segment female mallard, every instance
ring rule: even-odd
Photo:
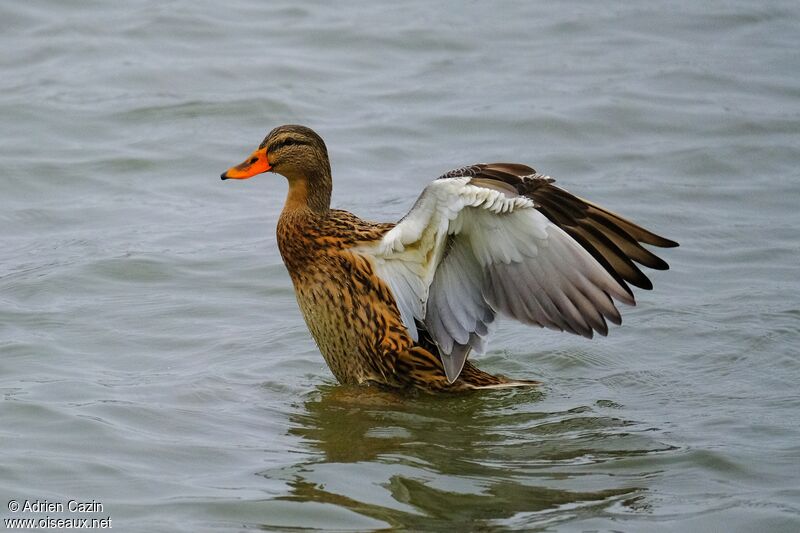
[[[612,298],[632,306],[636,303],[628,283],[649,290],[653,285],[633,262],[662,271],[669,265],[639,243],[671,248],[679,244],[654,234],[613,213],[553,185],[554,180],[525,165],[509,163],[478,164],[451,170],[426,187],[408,214],[395,224],[365,222],[349,212],[330,209],[331,172],[325,143],[312,129],[288,124],[273,129],[247,160],[221,174],[221,179],[244,179],[270,170],[288,178],[288,195],[277,225],[278,248],[292,279],[299,305],[308,326],[334,376],[344,384],[372,384],[400,388],[414,387],[433,391],[489,388],[534,384],[485,373],[467,361],[470,351],[483,352],[499,312],[525,323],[592,337],[594,331],[606,336],[607,322],[622,323]]]

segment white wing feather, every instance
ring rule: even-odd
[[[372,258],[378,275],[386,281],[393,293],[404,323],[414,341],[419,340],[415,321],[422,322],[437,345],[449,380],[457,379],[470,350],[484,351],[497,311],[526,323],[591,336],[594,330],[607,333],[604,317],[619,324],[619,314],[609,295],[622,302],[633,304],[633,299],[588,252],[535,208],[532,199],[470,184],[469,176],[437,180],[427,186],[409,213],[377,243],[357,247],[354,251]]]

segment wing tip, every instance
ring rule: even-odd
[[[440,352],[440,358],[442,362],[448,384],[452,384],[456,381],[464,367],[466,361],[466,357],[456,357],[450,354],[445,354]]]

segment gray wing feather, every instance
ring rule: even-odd
[[[471,350],[483,352],[495,318],[495,312],[482,296],[482,288],[485,276],[466,239],[462,237],[451,237],[447,252],[438,267],[431,286],[426,312],[425,324],[434,341],[438,345],[448,379],[452,382],[457,378]]]

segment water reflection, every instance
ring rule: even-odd
[[[542,394],[535,390],[500,391],[451,397],[421,395],[408,397],[376,390],[324,385],[309,396],[298,413],[292,416],[290,434],[301,437],[311,453],[311,459],[284,472],[291,492],[280,499],[332,504],[384,522],[389,526],[415,529],[445,527],[531,527],[593,513],[613,506],[631,513],[641,509],[649,477],[658,472],[641,472],[641,466],[626,468],[623,460],[671,449],[630,421],[598,414],[593,407],[579,407],[562,411],[542,412]]]

